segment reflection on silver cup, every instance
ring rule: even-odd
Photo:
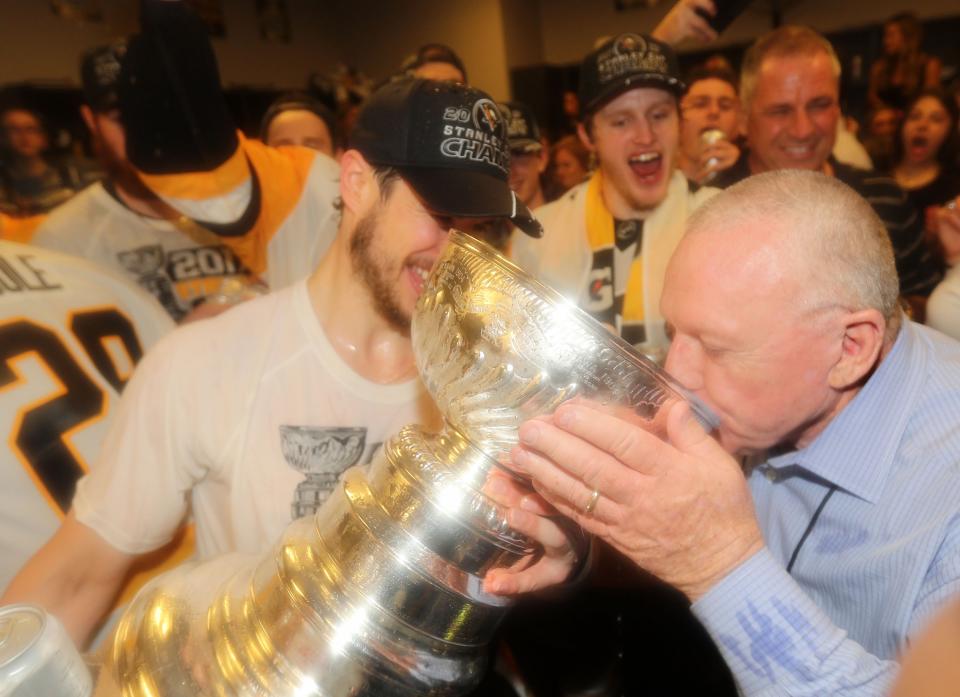
[[[486,646],[510,602],[482,590],[483,577],[493,568],[515,567],[534,556],[535,544],[508,526],[505,509],[485,492],[492,473],[513,475],[498,463],[517,440],[517,427],[526,419],[551,412],[574,395],[622,406],[641,418],[652,432],[664,433],[662,407],[685,394],[664,372],[585,314],[484,245],[454,231],[426,286],[413,319],[412,340],[422,378],[447,420],[440,434],[409,425],[385,443],[368,468],[351,467],[316,514],[293,521],[271,553],[257,560],[235,555],[181,568],[146,585],[118,624],[109,660],[124,697],[174,697],[262,695],[306,697],[458,695],[467,691],[483,676]],[[364,447],[360,435],[343,428],[320,432],[290,427],[284,431],[283,457],[310,480],[357,461]],[[694,400],[693,412],[709,426],[713,417]]]

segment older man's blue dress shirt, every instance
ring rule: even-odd
[[[906,320],[893,348],[856,397],[807,448],[774,457],[752,471],[749,481],[766,546],[693,605],[693,611],[715,639],[745,695],[885,695],[898,669],[895,659],[930,613],[960,592],[960,343]],[[823,504],[812,528],[809,523]],[[785,569],[795,555],[791,573]]]

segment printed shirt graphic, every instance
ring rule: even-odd
[[[136,279],[137,283],[155,297],[175,320],[179,321],[194,307],[209,296],[218,292],[226,279],[250,277],[250,272],[242,264],[230,248],[222,244],[212,244],[208,246],[182,247],[168,251],[163,244],[159,243],[117,252],[117,263]],[[174,242],[165,238],[162,242]]]
[[[4,589],[14,574],[58,528],[73,499],[76,483],[93,465],[115,414],[119,395],[144,352],[174,325],[153,299],[121,277],[79,259],[33,247],[0,241],[0,428],[4,430],[0,458],[0,529],[4,530],[0,550],[0,590]],[[191,550],[184,547],[177,558],[182,560]]]
[[[367,447],[366,438],[368,429],[364,427],[319,427],[288,425],[281,425],[279,429],[282,453],[287,464],[304,475],[304,481],[297,485],[291,507],[291,518],[295,519],[315,513],[330,495],[345,470],[357,464],[368,464],[375,449],[382,443],[375,443],[371,449]]]
[[[49,217],[38,229],[31,241],[36,245],[72,253],[121,272],[156,298],[176,322],[209,295],[218,292],[224,279],[243,276],[247,271],[232,250],[210,233],[200,242],[172,222],[138,215],[113,198],[99,183],[79,194]]]
[[[163,545],[189,508],[196,522],[198,557],[205,558],[229,552],[264,553],[290,523],[298,488],[313,470],[354,461],[360,444],[348,434],[350,429],[365,428],[361,466],[370,449],[412,422],[438,428],[440,419],[429,396],[418,379],[391,385],[374,384],[353,372],[328,341],[315,314],[304,282],[242,304],[216,317],[179,327],[143,359],[126,391],[98,467],[79,483],[75,506],[78,518],[118,548],[133,554]],[[305,496],[304,511],[320,502],[322,492]],[[324,438],[338,432],[336,443]]]

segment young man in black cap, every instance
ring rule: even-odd
[[[537,211],[546,232],[543,241],[527,240],[515,234],[511,253],[519,264],[572,299],[597,319],[612,326],[628,342],[657,357],[665,353],[667,339],[659,309],[659,297],[667,261],[681,237],[687,215],[713,192],[691,190],[684,175],[676,169],[679,133],[678,98],[684,92],[675,55],[669,46],[649,36],[622,33],[590,53],[581,64],[579,95],[581,106],[580,138],[596,157],[599,167],[590,180]]]
[[[163,108],[163,93],[151,94],[148,90],[136,96],[146,110],[156,110],[158,121],[146,124],[164,143],[154,158],[166,172],[165,188],[156,187],[134,166],[128,153],[128,131],[140,125],[121,112],[121,81],[126,60],[127,41],[93,49],[82,58],[81,73],[85,102],[80,112],[93,137],[107,179],[89,187],[52,213],[35,232],[30,243],[80,256],[123,273],[153,294],[175,321],[182,321],[211,296],[220,296],[225,288],[241,289],[253,280],[262,281],[272,288],[281,288],[309,273],[334,236],[338,219],[333,204],[337,194],[337,166],[332,160],[306,149],[281,153],[237,135],[225,110],[222,130],[235,146],[241,163],[234,161],[214,174],[225,192],[188,173],[189,165],[168,144],[176,139]],[[240,170],[248,165],[260,173],[259,197],[251,213],[227,224],[212,218],[224,210],[231,211],[250,189]],[[207,100],[222,100],[215,62],[208,71]],[[207,65],[196,60],[191,68],[202,75]],[[207,313],[209,305],[190,318]]]
[[[126,390],[107,444],[92,473],[79,483],[72,510],[61,529],[14,581],[5,600],[33,600],[53,611],[80,642],[100,616],[116,584],[135,558],[167,540],[190,508],[196,523],[198,555],[202,558],[233,551],[258,552],[267,549],[294,516],[310,514],[326,499],[322,491],[310,507],[295,497],[304,474],[286,459],[299,433],[314,443],[342,438],[345,427],[363,433],[358,462],[366,462],[380,443],[406,423],[435,423],[439,416],[417,376],[409,333],[411,316],[426,278],[445,245],[450,226],[474,232],[502,217],[535,235],[540,227],[507,184],[506,126],[494,102],[482,92],[452,83],[405,80],[388,84],[375,93],[362,112],[340,167],[341,222],[333,244],[309,279],[172,334],[142,361]],[[487,578],[505,593],[527,589],[526,584],[561,580],[569,572],[573,554],[545,558],[531,575],[493,574]],[[512,525],[538,538],[561,533],[547,520],[516,509]],[[333,470],[322,458],[315,466]]]
[[[510,152],[510,187],[531,210],[539,207],[545,203],[541,180],[548,163],[548,154],[542,143],[539,128],[532,110],[524,104],[511,102],[499,104],[500,108],[507,122],[508,140]]]

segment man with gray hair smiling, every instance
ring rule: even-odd
[[[839,162],[831,154],[836,142],[838,122],[841,116],[839,96],[841,64],[830,42],[812,29],[801,26],[782,26],[759,37],[745,54],[741,70],[740,92],[746,124],[746,147],[736,163],[711,180],[710,186],[723,188],[752,174],[781,169],[808,169],[835,177],[855,190],[868,201],[883,222],[893,246],[902,295],[910,299],[915,310],[921,314],[925,301],[942,276],[942,270],[925,243],[922,223],[899,186],[890,178],[873,171],[860,169]]]
[[[590,404],[564,404],[550,420],[524,423],[512,461],[560,511],[615,547],[636,564],[686,593],[746,695],[880,695],[890,689],[900,652],[933,612],[960,589],[960,345],[905,318],[897,305],[898,283],[891,246],[881,221],[862,197],[834,178],[806,171],[780,170],[752,177],[710,200],[689,219],[687,231],[667,269],[661,307],[673,337],[666,368],[720,416],[715,438],[709,437],[681,403],[669,408],[667,443],[645,431],[639,420]],[[750,456],[746,469],[735,456]]]

